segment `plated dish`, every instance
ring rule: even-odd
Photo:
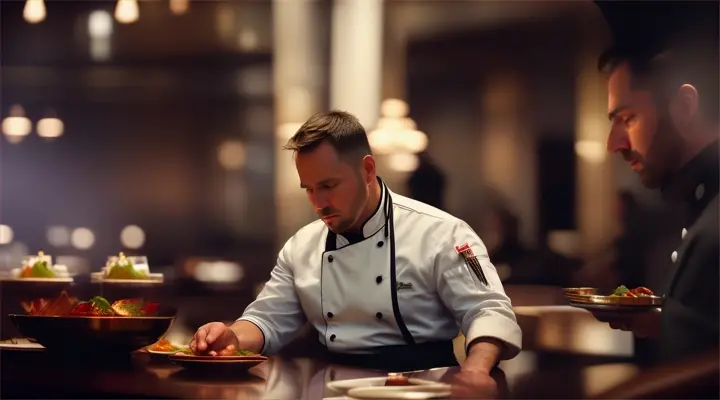
[[[601,294],[599,290],[594,288],[569,288],[563,289],[565,297],[569,300],[571,306],[593,310],[600,310],[635,311],[649,308],[662,307],[663,301],[663,297],[657,296],[649,289],[645,287],[639,287],[630,289],[623,285],[616,288],[613,292],[607,295]]]
[[[69,274],[66,266],[62,265],[54,265],[50,255],[46,255],[43,251],[39,251],[37,255],[24,259],[21,267],[12,269],[8,275],[4,276],[10,280],[14,280],[24,282],[66,283],[73,282],[73,278]]]
[[[195,355],[188,347],[174,354],[169,355],[169,359],[174,363],[194,373],[207,374],[216,374],[237,373],[244,372],[253,367],[267,361],[267,357],[244,350],[237,350],[230,348],[228,354],[215,356],[205,355]]]
[[[11,319],[23,336],[34,339],[50,351],[93,352],[98,354],[130,352],[154,343],[165,334],[174,321],[175,311],[154,302],[147,302],[142,299],[123,299],[111,302],[101,297],[94,297],[87,301],[81,301],[64,291],[54,299],[39,299],[21,302],[28,315],[10,314]]]
[[[109,256],[105,266],[100,272],[91,273],[91,279],[93,282],[114,283],[139,284],[155,284],[162,283],[164,279],[163,274],[155,273],[150,273],[147,257],[143,256],[127,256],[122,252],[117,256]]]

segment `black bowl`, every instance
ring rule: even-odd
[[[174,320],[175,316],[133,317],[57,316],[38,316],[11,314],[11,319],[23,336],[34,339],[50,351],[68,351],[78,353],[128,353],[154,343],[162,337],[170,328]]]

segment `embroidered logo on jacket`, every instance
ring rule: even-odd
[[[484,274],[480,263],[467,242],[462,245],[456,247],[457,252],[464,260],[469,269],[476,275],[481,282],[487,286],[488,282]]]
[[[404,290],[412,290],[412,283],[410,282],[398,282],[397,286],[397,290],[399,291]]]

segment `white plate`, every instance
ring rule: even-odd
[[[330,390],[342,393],[346,393],[350,390],[357,388],[378,387],[384,387],[387,381],[387,377],[376,377],[372,378],[367,378],[332,381],[327,383],[326,387]],[[387,386],[390,388],[404,388],[422,386],[444,386],[445,384],[431,381],[413,378],[409,378],[409,383],[413,384],[410,386]]]
[[[44,350],[45,347],[37,343],[21,343],[17,344],[9,343],[0,343],[0,349],[15,350]]]
[[[451,390],[449,385],[440,386],[436,385],[431,386],[423,385],[418,386],[392,387],[368,387],[350,389],[347,395],[353,399],[411,399],[415,400],[420,399],[431,399],[448,398],[451,394]]]
[[[46,283],[71,283],[75,281],[72,277],[54,278],[16,278],[12,277],[10,278],[6,278],[0,279],[4,281],[21,282]]]
[[[104,272],[96,272],[91,274],[91,282],[96,283],[135,284],[146,285],[159,284],[163,283],[164,279],[164,275],[161,273],[152,273],[148,275],[149,279],[104,279]]]

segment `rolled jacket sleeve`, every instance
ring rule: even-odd
[[[494,266],[490,261],[486,248],[476,233],[465,222],[459,221],[438,240],[439,246],[435,261],[435,270],[438,292],[443,302],[454,315],[466,338],[465,346],[467,351],[468,345],[476,339],[484,337],[497,339],[505,344],[500,356],[501,360],[511,359],[520,352],[522,345],[522,334],[509,298],[506,294]],[[485,284],[467,264],[464,258],[457,251],[455,246],[469,245],[477,259],[488,284]]]
[[[262,353],[268,355],[276,353],[285,345],[292,340],[306,321],[306,318],[297,295],[295,287],[294,276],[288,260],[288,241],[279,254],[276,265],[271,272],[271,277],[257,297],[245,310],[242,316],[238,320],[248,321],[256,325],[262,332],[265,339]]]

